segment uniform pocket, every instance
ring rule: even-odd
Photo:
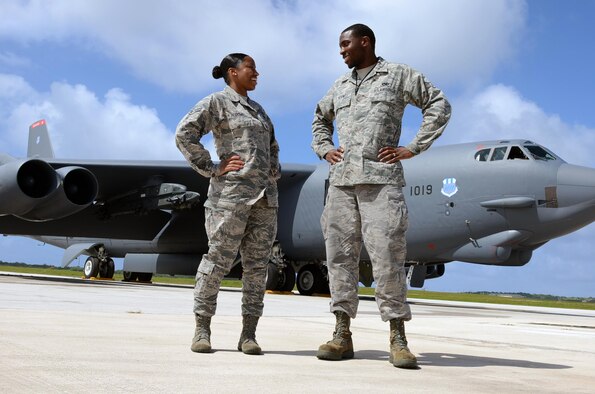
[[[248,115],[241,114],[237,114],[229,119],[229,129],[231,130],[235,137],[237,132],[242,133],[245,129],[252,130],[257,128],[262,127],[260,122],[256,119]]]
[[[385,186],[390,188],[386,191],[389,219],[390,223],[389,224],[393,236],[404,234],[408,228],[408,211],[404,197],[401,188],[396,186]]]
[[[351,105],[351,97],[346,95],[337,99],[334,103],[335,113],[335,117],[337,120],[337,122],[339,122],[341,117],[342,118],[348,115],[349,109]]]
[[[207,275],[207,276],[211,274],[215,266],[215,264],[211,262],[203,260],[200,264],[197,270],[196,278],[194,279],[198,280],[202,275]]]

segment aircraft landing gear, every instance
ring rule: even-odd
[[[293,267],[290,263],[286,263],[285,267],[281,269],[273,262],[269,262],[267,268],[266,289],[276,291],[289,292],[293,290],[296,281],[295,276],[295,271]]]
[[[113,259],[109,258],[104,262],[100,262],[99,267],[99,277],[102,278],[107,278],[112,279],[115,271],[115,265]]]
[[[292,291],[295,285],[296,279],[296,274],[291,262],[285,260],[284,255],[278,242],[274,242],[273,248],[271,256],[271,260],[268,264],[267,268],[266,289],[275,291],[288,292]]]
[[[311,295],[315,293],[326,294],[330,293],[328,282],[322,270],[327,267],[316,264],[307,264],[301,268],[297,276],[297,288],[301,295]]]
[[[99,259],[95,257],[89,257],[85,262],[83,270],[84,274],[87,279],[98,276],[99,268]]]
[[[83,270],[85,278],[89,279],[94,278],[109,279],[113,279],[115,268],[114,260],[109,257],[105,248],[103,245],[100,245],[95,248],[96,254],[87,258],[84,265]]]
[[[95,278],[108,279],[112,279],[114,274],[115,269],[115,265],[113,259],[109,258],[101,259],[98,257],[90,256],[85,262],[83,270],[86,279]]]

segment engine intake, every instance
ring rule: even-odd
[[[58,189],[60,181],[59,177],[56,172],[47,162],[37,159],[31,159],[29,160],[12,160],[0,166],[0,215],[23,215],[30,211],[46,198]]]
[[[95,176],[87,169],[80,167],[65,167],[60,169],[56,172],[62,177],[63,181],[62,181],[65,194],[69,201],[76,205],[87,206],[95,200],[98,190],[98,185]]]
[[[59,219],[73,214],[82,210],[90,205],[96,198],[98,191],[98,184],[95,175],[85,168],[71,166],[61,168],[56,171],[57,175],[60,180],[58,187],[52,194],[48,196],[27,213],[18,216],[26,220],[35,221],[45,221]]]

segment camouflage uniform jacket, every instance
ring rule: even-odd
[[[176,144],[193,169],[203,176],[211,178],[206,206],[245,204],[252,203],[264,192],[267,198],[269,206],[278,206],[277,180],[280,176],[279,158],[279,147],[275,138],[273,124],[261,106],[254,101],[242,96],[228,86],[223,91],[214,93],[199,101],[189,113],[178,124],[176,132]],[[243,169],[216,176],[217,166],[211,159],[209,151],[200,143],[200,138],[212,131],[217,154],[221,160],[238,154],[245,163]]]
[[[433,141],[441,135],[450,117],[451,107],[443,93],[432,85],[422,74],[406,65],[386,62],[383,58],[378,58],[378,62],[356,91],[357,82],[355,69],[339,78],[318,104],[313,122],[313,135],[312,148],[321,159],[333,148],[333,120],[337,123],[339,145],[344,148],[343,161],[331,166],[330,173],[330,183],[335,186],[350,186],[360,184],[396,184],[404,186],[402,163],[388,164],[380,162],[377,157],[379,149],[386,146],[398,147],[401,131],[402,117],[407,104],[412,104],[422,109],[423,120],[420,128],[412,142],[405,147],[416,155],[429,148]]]

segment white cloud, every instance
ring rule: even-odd
[[[478,2],[469,0],[449,1],[386,1],[348,2],[333,0],[323,2],[256,0],[248,2],[227,0],[216,2],[178,1],[174,2],[105,0],[94,2],[4,2],[0,7],[4,22],[0,28],[0,38],[23,42],[75,43],[100,52],[126,65],[139,77],[170,90],[197,92],[209,91],[219,85],[210,77],[212,68],[227,53],[239,51],[253,55],[261,72],[261,94],[284,103],[286,107],[300,107],[320,96],[320,86],[329,86],[329,81],[347,70],[338,54],[338,36],[342,29],[356,22],[366,23],[376,31],[379,54],[390,60],[406,62],[422,70],[438,85],[457,84],[464,85],[475,84],[489,76],[494,69],[513,54],[516,41],[523,33],[526,11],[524,2],[509,0]]]
[[[21,100],[25,98],[30,97],[35,94],[34,90],[30,87],[28,83],[21,77],[16,75],[6,74],[0,74],[0,86],[2,87],[0,90],[0,100],[9,100],[16,101]],[[0,107],[0,111],[4,111],[6,110],[4,106]],[[3,112],[0,112],[3,116],[7,115]]]
[[[4,149],[16,156],[24,156],[27,142],[26,126],[43,117],[47,120],[56,156],[65,158],[96,159],[184,159],[174,145],[173,131],[166,128],[160,120],[156,110],[142,105],[131,103],[129,96],[119,89],[110,89],[101,99],[82,85],[72,85],[64,83],[53,83],[48,92],[37,92],[25,81],[20,77],[0,74],[0,127]]]
[[[595,149],[595,129],[579,124],[575,125],[567,124],[557,114],[548,114],[534,102],[524,97],[514,87],[497,84],[489,86],[471,97],[464,97],[453,101],[453,115],[452,120],[440,142],[445,143],[462,142],[512,138],[521,139],[528,139],[545,146],[564,159],[572,164],[595,167],[595,160],[592,153]]]

